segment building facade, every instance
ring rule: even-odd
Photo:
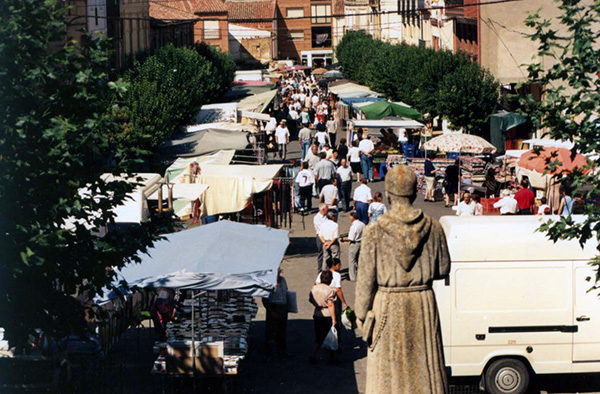
[[[300,2],[296,0],[277,0],[277,7],[277,59],[292,59],[299,63],[313,67],[317,67],[332,64],[333,60],[333,2],[329,0],[315,0]]]
[[[247,66],[257,66],[268,64],[277,54],[278,43],[276,34],[277,30],[276,5],[276,0],[230,0],[225,3],[228,13],[228,25],[229,53],[237,63]]]

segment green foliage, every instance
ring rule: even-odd
[[[0,268],[0,326],[6,329],[5,335],[12,345],[27,347],[27,337],[35,329],[42,329],[53,336],[85,329],[84,305],[70,294],[87,290],[92,295],[112,282],[111,267],[120,267],[134,259],[135,252],[147,249],[158,236],[155,227],[142,226],[111,233],[103,238],[94,237],[88,228],[98,228],[113,220],[112,208],[123,201],[133,187],[124,181],[105,181],[100,177],[102,173],[129,174],[145,152],[113,144],[108,137],[121,132],[121,126],[110,113],[128,110],[122,106],[121,95],[127,87],[122,81],[108,82],[108,42],[84,36],[78,49],[73,43],[59,44],[65,33],[65,15],[54,0],[6,0],[0,3],[0,174],[0,249],[3,253]],[[72,229],[67,229],[65,222],[70,219],[76,220]],[[92,192],[79,194],[81,187],[86,187]]]
[[[384,94],[393,101],[401,101],[414,107],[422,113],[427,114],[429,119],[439,116],[447,118],[455,128],[464,127],[468,132],[479,133],[486,123],[487,117],[498,108],[498,84],[489,72],[483,70],[464,55],[401,44],[382,43],[363,32],[353,31],[345,34],[336,50],[336,55],[344,71],[351,79],[368,86],[376,91]]]
[[[439,86],[438,111],[446,117],[455,128],[461,128],[470,133],[478,134],[487,125],[489,115],[497,110],[499,84],[489,72],[480,68],[477,64],[466,60],[457,65],[457,72],[449,73],[444,76]]]
[[[553,139],[574,141],[573,151],[588,155],[594,159],[590,162],[590,172],[581,171],[558,175],[555,179],[572,190],[573,195],[579,195],[584,199],[590,201],[600,196],[600,180],[596,171],[600,163],[600,120],[597,115],[600,104],[600,84],[598,60],[600,56],[600,31],[597,27],[600,22],[600,2],[596,1],[584,3],[577,0],[555,0],[560,10],[559,16],[553,19],[542,19],[537,12],[532,14],[526,19],[526,25],[535,31],[529,38],[538,43],[538,52],[534,62],[528,66],[529,78],[528,83],[537,84],[543,87],[542,101],[536,102],[532,95],[521,98],[522,111],[531,117],[537,127],[546,131],[546,135]],[[547,223],[539,229],[545,231],[552,240],[567,239],[578,239],[582,245],[592,237],[600,242],[600,210],[597,205],[591,203],[584,206],[585,219],[578,223],[569,218],[565,218]],[[596,269],[600,268],[599,259],[590,262]],[[552,168],[554,159],[550,158],[547,164],[548,168]],[[597,289],[598,274],[594,281]]]
[[[192,122],[201,106],[219,99],[232,83],[235,70],[235,64],[228,55],[209,47],[205,48],[202,55],[194,48],[179,48],[169,45],[162,48],[154,55],[148,58],[142,63],[137,63],[125,77],[130,86],[126,94],[126,101],[130,109],[127,132],[120,136],[120,143],[127,144],[133,143],[137,146],[152,149],[161,145],[181,126]],[[126,119],[128,114],[115,114]]]

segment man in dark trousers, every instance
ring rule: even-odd
[[[518,212],[519,215],[529,215],[533,213],[533,208],[535,201],[535,196],[533,192],[529,188],[529,183],[527,179],[522,179],[520,186],[520,190],[516,193],[514,197],[517,201],[519,211]]]

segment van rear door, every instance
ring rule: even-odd
[[[593,269],[586,261],[577,261],[573,263],[574,271],[574,320],[577,327],[577,331],[574,335],[573,350],[573,368],[574,372],[600,372],[600,300],[598,297],[599,290],[587,291],[592,287],[595,276]],[[586,280],[589,277],[591,281]]]

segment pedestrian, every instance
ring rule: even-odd
[[[300,119],[302,124],[307,125],[310,123],[310,116],[306,107],[303,107],[301,112],[300,115]]]
[[[158,334],[161,341],[166,341],[166,324],[174,320],[175,314],[175,305],[176,307],[175,293],[173,289],[165,288],[159,288],[158,293],[151,307],[150,312],[155,328],[155,330]]]
[[[360,150],[358,147],[358,141],[352,141],[352,147],[348,150],[347,159],[349,160],[351,168],[353,173],[357,175],[356,182],[360,182],[361,167]]]
[[[322,242],[323,248],[323,256],[325,260],[335,258],[339,258],[340,254],[339,235],[339,225],[334,221],[335,217],[333,212],[327,212],[326,220],[320,224],[318,236]],[[321,270],[327,270],[327,265],[322,263]]]
[[[376,221],[386,212],[386,208],[383,202],[383,196],[381,192],[375,192],[373,200],[369,205],[368,212],[369,222],[371,223]]]
[[[333,146],[335,146],[336,141],[337,129],[338,125],[336,121],[334,119],[333,115],[329,115],[329,119],[326,123],[326,129],[329,135],[332,147]]]
[[[369,182],[373,182],[373,162],[372,153],[374,149],[374,145],[369,136],[367,135],[361,142],[360,140],[359,146],[362,170],[363,175]]]
[[[463,199],[456,207],[456,216],[474,216],[476,208],[475,203],[471,198],[470,192],[465,192],[463,195]]]
[[[435,180],[435,175],[437,170],[431,160],[434,156],[433,153],[428,153],[427,157],[424,163],[424,175],[426,187],[425,201],[435,202],[434,196]]]
[[[445,173],[445,180],[444,184],[445,192],[445,206],[449,208],[451,199],[453,199],[453,205],[457,205],[458,201],[458,190],[459,168],[459,160],[457,159],[454,164],[447,167]]]
[[[298,136],[301,149],[301,159],[304,161],[310,149],[312,141],[312,131],[308,128],[308,124],[304,124],[302,129],[299,132]]]
[[[358,220],[358,216],[356,212],[350,212],[350,218],[351,226],[347,237],[342,239],[343,242],[349,242],[349,259],[348,268],[350,281],[356,281],[357,279],[358,265],[361,243],[363,233],[366,226],[362,221]]]
[[[337,147],[336,148],[337,151],[340,159],[347,159],[349,149],[347,145],[346,144],[346,138],[341,138],[339,143]]]
[[[319,161],[320,160],[318,152],[318,143],[311,145],[310,149],[307,153],[303,161],[307,162],[311,171],[314,171],[314,168]]]
[[[277,286],[270,292],[268,297],[262,297],[263,303],[266,310],[265,335],[265,355],[270,359],[273,347],[276,347],[278,358],[282,359],[287,357],[287,322],[288,318],[287,295],[288,287],[285,279],[281,274],[283,269],[279,268],[277,278]]]
[[[317,128],[317,131],[315,135],[315,139],[319,144],[319,151],[323,150],[325,146],[326,145],[330,145],[329,135],[324,131],[319,131]]]
[[[365,225],[368,224],[369,219],[368,214],[368,209],[369,205],[373,200],[371,190],[367,185],[367,178],[363,177],[360,181],[360,186],[355,189],[353,198],[354,202],[354,208],[358,216],[358,219],[364,223]]]
[[[333,214],[335,222],[337,221],[338,213],[338,196],[337,179],[333,178],[331,183],[323,187],[320,194],[320,203],[324,203],[328,205],[328,211]]]
[[[317,256],[317,272],[321,271],[323,264],[324,251],[323,244],[319,235],[321,225],[328,220],[326,216],[328,212],[328,208],[327,204],[321,203],[319,206],[319,210],[313,219],[313,224],[316,236]]]
[[[559,207],[558,211],[561,216],[568,217],[572,215],[573,213],[574,200],[571,194],[570,188],[564,185],[561,185],[561,195]]]
[[[527,179],[523,179],[520,184],[520,190],[516,193],[514,197],[517,201],[519,210],[518,213],[520,215],[529,215],[533,213],[533,208],[535,201],[535,196],[533,192],[529,188],[529,183]]]
[[[352,182],[352,169],[348,166],[347,161],[344,157],[340,161],[340,165],[336,170],[339,182],[339,199],[342,203],[342,208],[344,212],[348,212],[350,209],[351,194]]]
[[[308,361],[312,364],[316,364],[316,356],[325,339],[332,327],[337,325],[335,303],[338,297],[336,291],[330,287],[333,278],[332,271],[324,271],[320,277],[321,283],[315,284],[310,291],[309,302],[315,306],[313,315],[314,323],[315,341]],[[335,361],[335,353],[329,350],[329,358],[332,363]]]
[[[279,155],[282,160],[285,160],[287,155],[287,144],[289,144],[289,140],[290,134],[286,124],[285,120],[282,120],[276,130],[275,133],[279,151]]]
[[[402,152],[403,155],[406,156],[409,149],[408,148],[409,140],[407,134],[407,130],[404,128],[400,128],[399,131],[398,139],[398,143],[401,148]]]
[[[312,209],[312,189],[315,182],[314,178],[314,174],[309,170],[308,166],[308,162],[302,162],[301,170],[296,177],[295,180],[299,187],[300,203],[300,208],[302,212],[306,210],[311,211]]]
[[[342,343],[342,336],[341,313],[348,308],[343,292],[341,284],[342,280],[340,271],[342,266],[340,259],[335,257],[327,260],[327,268],[332,274],[332,280],[330,284],[331,288],[335,289],[337,296],[337,301],[335,302],[336,318],[337,323],[336,327],[338,335],[338,344]],[[317,285],[321,280],[321,276],[324,271],[323,271],[317,275],[316,281]]]
[[[515,215],[518,211],[518,204],[507,188],[501,192],[502,198],[493,204],[493,208],[500,208],[500,215]]]
[[[473,194],[472,198],[475,204],[475,216],[483,216],[484,213],[483,206],[480,201],[481,199],[480,195],[476,194]]]
[[[551,214],[551,210],[548,204],[547,205],[547,201],[546,197],[542,197],[541,200],[541,204],[538,209],[537,215],[543,216]]]
[[[326,153],[322,151],[319,155],[320,160],[315,166],[313,171],[315,176],[319,193],[325,185],[330,184],[335,175],[336,171],[335,165],[330,161],[326,159]]]

